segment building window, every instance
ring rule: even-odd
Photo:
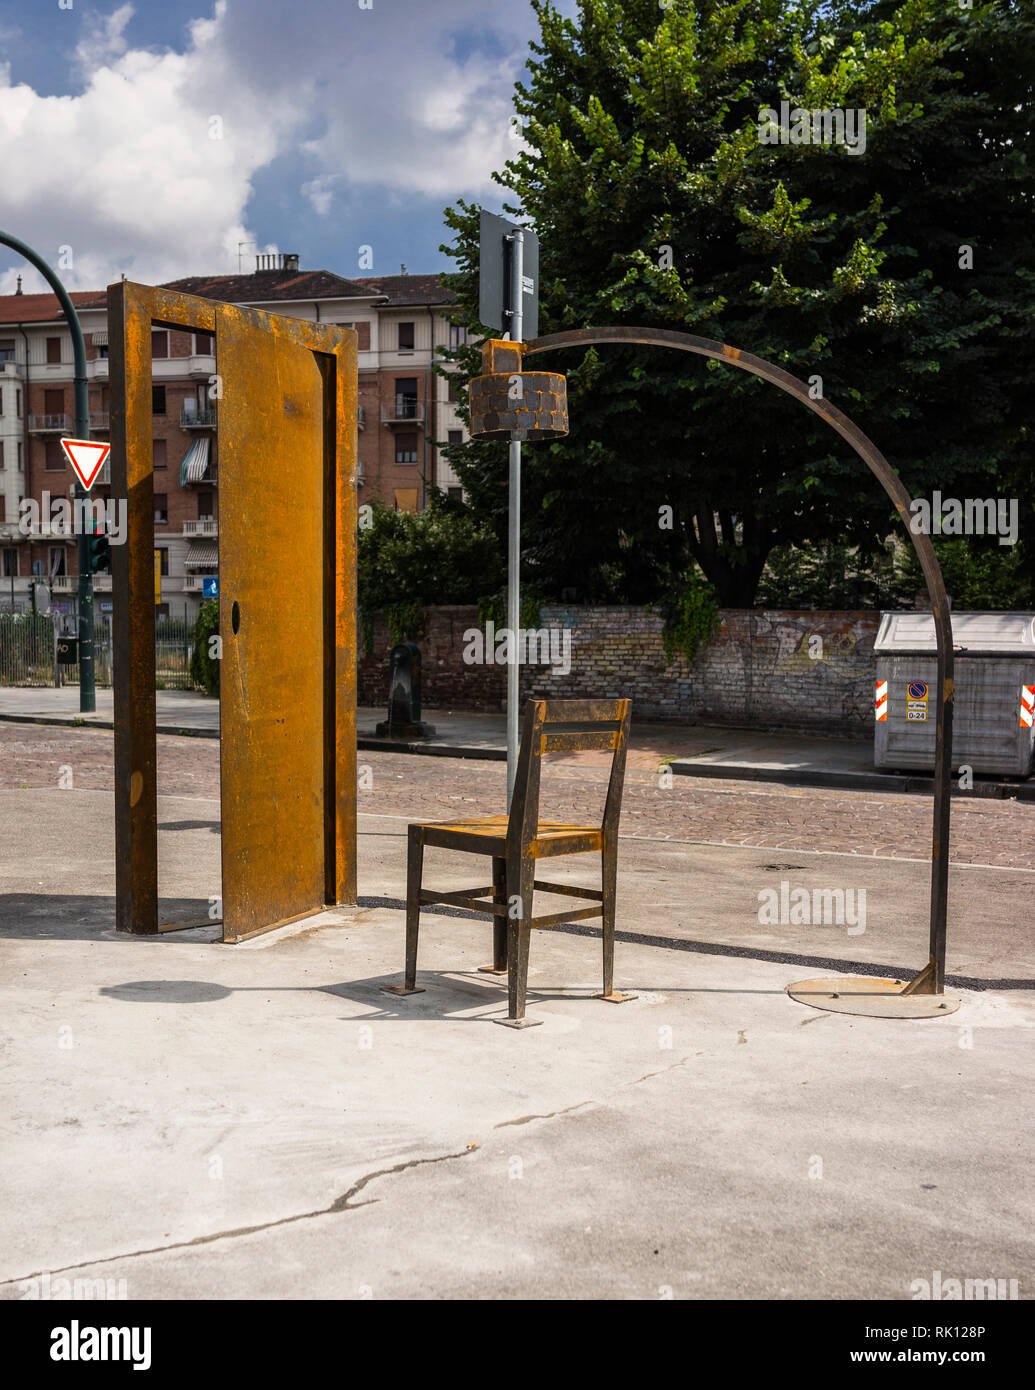
[[[108,360],[109,354],[109,345],[106,343],[98,346],[97,349],[97,357],[101,360]]]
[[[396,510],[402,512],[416,512],[418,492],[416,488],[411,489],[395,488],[394,495]]]
[[[65,467],[65,456],[58,439],[48,439],[44,441],[45,460],[44,465],[46,471],[63,471]]]
[[[208,519],[212,519],[214,515],[214,496],[213,491],[209,489],[199,490],[197,494],[197,514],[199,520]]]
[[[3,413],[4,405],[4,394],[2,388],[0,388],[0,415],[4,414]]]
[[[6,469],[6,443],[0,438],[0,470]]]
[[[170,616],[170,606],[168,602],[155,603],[155,614],[156,618],[166,618]]]
[[[66,552],[64,546],[50,546],[48,550],[48,573],[50,577],[65,576],[67,572],[66,563]]]
[[[0,524],[6,523],[6,498],[4,494],[0,493]]]
[[[21,441],[18,441],[17,450],[17,465],[20,471],[23,467],[23,461],[22,450],[23,446]]]
[[[18,577],[19,571],[18,550],[15,548],[9,548],[4,550],[3,555],[3,574],[5,578]]]
[[[461,445],[463,442],[463,431],[458,429],[448,430],[448,437],[447,441],[449,445]]]
[[[213,351],[212,342],[212,335],[208,333],[195,333],[195,355],[212,355]]]
[[[447,495],[451,500],[462,501],[463,499],[463,489],[459,486],[449,486],[447,489]]]
[[[0,339],[0,362],[15,361],[15,339]]]
[[[167,441],[164,439],[153,439],[153,468],[158,469],[167,468]]]
[[[398,325],[398,346],[400,350],[413,350],[415,346],[415,326],[413,322],[400,322]]]
[[[418,400],[416,378],[395,378],[396,408],[396,419],[416,419]]]
[[[409,464],[417,462],[418,437],[415,432],[400,432],[395,435],[395,463]]]
[[[22,417],[22,393],[19,388],[16,392],[16,411],[18,419]]]
[[[448,381],[447,394],[447,401],[452,404],[459,404],[459,397],[455,379],[451,376]]]
[[[169,357],[169,335],[168,330],[152,330],[151,337],[151,355],[153,359],[164,359]]]
[[[159,559],[159,571],[161,576],[169,576],[169,552],[168,548],[162,547],[156,547],[156,552]]]
[[[167,502],[167,494],[161,494],[156,492],[153,496],[154,510],[154,520],[155,524],[167,524],[168,519]]]
[[[356,331],[358,336],[357,347],[357,351],[365,351],[370,350],[371,343],[370,324],[367,320],[367,322],[358,322],[356,325]]]
[[[49,389],[44,391],[44,413],[48,416],[56,416],[64,413],[65,399],[64,391],[60,389]]]
[[[468,342],[468,330],[467,326],[463,325],[450,324],[449,331],[449,347],[454,348],[464,345]]]
[[[61,354],[61,337],[48,337],[46,340],[46,362],[49,364],[60,364],[62,359]]]
[[[152,385],[152,414],[162,416],[166,415],[166,387],[163,385]]]

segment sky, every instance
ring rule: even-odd
[[[257,251],[298,252],[302,269],[326,269],[345,276],[432,272],[451,264],[438,245],[450,239],[442,210],[460,197],[499,213],[504,195],[490,174],[521,148],[511,100],[539,26],[525,0],[45,0],[0,0],[0,229],[22,238],[46,259],[70,289],[99,289],[120,277],[155,284],[183,276],[250,271]],[[0,293],[13,293],[20,272],[25,293],[45,289],[43,279],[11,251],[0,246]],[[372,248],[372,268],[359,263],[364,245]]]

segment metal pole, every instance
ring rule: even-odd
[[[514,431],[509,444],[508,554],[507,620],[510,637],[507,677],[507,804],[509,809],[516,776],[519,738],[519,692],[520,672],[518,635],[520,626],[520,561],[521,431]],[[523,340],[523,232],[516,228],[512,236],[510,338],[517,344]]]
[[[88,383],[86,372],[85,340],[79,319],[71,300],[60,279],[41,256],[18,238],[0,231],[0,244],[11,247],[36,267],[52,287],[68,322],[72,338],[74,362],[74,393],[75,435],[80,439],[89,439]],[[93,645],[93,622],[94,612],[92,577],[89,571],[88,538],[80,533],[78,543],[78,619],[80,690],[80,711],[93,713],[96,709]],[[26,415],[29,404],[26,400]]]

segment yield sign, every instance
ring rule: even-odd
[[[110,451],[110,444],[97,441],[87,441],[61,437],[60,443],[73,468],[86,490],[90,489],[95,481]]]

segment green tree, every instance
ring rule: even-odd
[[[514,199],[507,209],[535,226],[541,240],[540,332],[617,323],[681,329],[752,351],[821,386],[882,448],[914,494],[980,495],[1030,480],[1031,378],[1035,321],[1029,256],[1033,191],[1030,110],[1035,21],[1031,5],[1005,0],[964,12],[939,0],[829,4],[760,0],[584,0],[571,21],[546,0],[532,0],[542,32],[515,100],[527,147],[495,177]],[[772,546],[840,544],[877,554],[894,516],[881,488],[826,423],[772,386],[729,366],[663,350],[608,346],[536,360],[567,372],[572,434],[526,450],[523,547],[527,571],[542,594],[574,588],[588,600],[654,599],[661,574],[686,574],[696,562],[726,606],[750,606]],[[866,110],[866,152],[851,154],[843,144],[761,144],[758,112],[785,99],[793,106]],[[448,451],[474,505],[504,535],[505,447],[475,444]],[[449,210],[458,320],[477,326],[477,211],[463,202]],[[475,346],[449,353],[465,378],[481,369]],[[961,269],[962,246],[974,247],[973,268]],[[658,524],[668,505],[675,516],[671,531]]]
[[[491,530],[463,504],[436,490],[431,493],[428,509],[419,513],[398,512],[375,504],[370,525],[360,530],[358,544],[358,586],[359,602],[368,648],[374,612],[386,610],[395,641],[418,628],[423,608],[433,604],[474,604],[493,594],[503,582],[504,566],[499,545]]]
[[[219,635],[219,604],[217,600],[210,599],[202,602],[193,630],[193,647],[190,660],[190,677],[195,686],[202,688],[210,695],[218,695],[220,687],[220,659],[211,652],[211,638]]]

